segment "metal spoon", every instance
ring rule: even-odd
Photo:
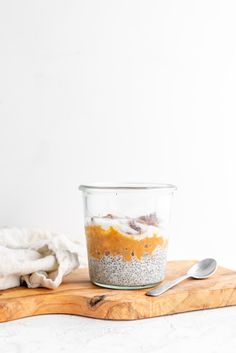
[[[217,261],[211,258],[207,258],[203,260],[202,260],[191,267],[186,274],[165,284],[162,286],[153,289],[147,292],[146,295],[151,296],[158,296],[179,283],[188,278],[201,279],[207,278],[213,274],[214,274],[217,268]]]

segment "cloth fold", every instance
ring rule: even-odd
[[[46,231],[11,228],[0,229],[0,290],[19,286],[25,282],[29,288],[44,287],[53,289],[60,285],[64,276],[79,267],[79,251],[80,247],[78,243],[74,242],[64,235]]]

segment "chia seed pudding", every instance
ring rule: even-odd
[[[92,217],[87,219],[86,224],[86,231],[88,254],[89,272],[91,281],[95,284],[105,287],[112,288],[121,288],[128,289],[150,287],[163,280],[165,272],[167,245],[167,240],[157,218],[156,214],[152,214],[135,218],[119,217],[109,214],[102,217]]]
[[[122,256],[105,256],[98,260],[91,257],[89,259],[89,268],[90,278],[93,283],[104,286],[111,287],[149,287],[163,280],[165,271],[166,257],[166,250],[158,248],[152,256],[145,254],[141,260],[139,260],[135,257],[132,258],[130,262],[123,261]]]

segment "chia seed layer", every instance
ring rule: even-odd
[[[88,257],[89,265],[90,278],[92,282],[106,286],[129,287],[139,287],[151,285],[160,282],[164,277],[166,261],[166,249],[158,247],[152,255],[145,254],[141,260],[140,260],[133,256],[131,261],[124,261],[122,256],[114,256],[108,255],[104,256],[100,259],[96,259],[92,257]]]

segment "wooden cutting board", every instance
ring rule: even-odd
[[[136,290],[112,290],[98,287],[93,285],[89,282],[87,269],[81,269],[67,276],[61,286],[57,289],[53,290],[41,288],[35,289],[30,289],[23,287],[0,291],[0,322],[3,322],[34,315],[59,313],[64,314],[73,314],[95,318],[115,320],[130,320],[155,317],[164,315],[204,309],[236,305],[236,272],[225,268],[219,267],[215,275],[208,279],[202,280],[198,280],[188,279],[165,293],[158,297],[149,297],[144,294],[148,289]],[[163,283],[185,273],[186,271],[195,261],[173,261],[168,263],[166,279]]]

